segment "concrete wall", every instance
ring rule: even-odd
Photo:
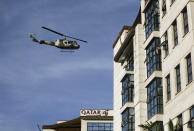
[[[163,1],[159,0],[160,6],[160,31],[153,31],[147,39],[145,39],[145,28],[144,24],[145,18],[144,19],[145,0],[141,0],[141,18],[142,25],[138,24],[135,28],[134,43],[133,42],[134,60],[134,102],[125,104],[122,108],[122,98],[121,94],[122,86],[121,81],[123,77],[127,72],[123,70],[123,66],[119,63],[114,62],[114,131],[121,131],[121,113],[128,107],[135,107],[135,131],[141,131],[143,130],[137,126],[143,124],[147,121],[163,121],[165,131],[169,130],[167,124],[171,118],[174,124],[176,123],[178,115],[182,114],[184,127],[184,131],[188,131],[191,129],[187,128],[187,123],[190,118],[189,108],[194,104],[194,82],[188,83],[187,80],[187,73],[186,56],[191,52],[192,63],[194,63],[194,0],[176,0],[172,5],[170,0],[166,0],[167,9],[165,15],[162,15],[162,2]],[[147,79],[146,72],[146,64],[144,63],[145,57],[145,49],[151,41],[153,37],[160,37],[162,42],[164,40],[163,35],[167,30],[168,34],[168,39],[169,55],[165,56],[165,51],[161,48],[162,52],[162,71],[154,71],[151,76]],[[155,77],[159,77],[163,78],[163,95],[164,115],[155,114],[151,119],[147,120],[147,92],[146,87]],[[186,7],[187,7],[189,26],[189,31],[185,36],[183,25],[183,16],[181,12]],[[177,93],[176,80],[176,76],[175,67],[180,63],[181,83],[181,92]],[[174,40],[172,24],[176,18],[177,22],[178,38],[178,46],[174,46]],[[167,101],[166,79],[164,78],[170,73],[171,100]],[[114,57],[117,52],[121,46],[119,40],[114,48]],[[192,71],[194,74],[194,64],[192,64]],[[123,40],[124,36],[121,36],[121,40]]]
[[[145,87],[144,89],[144,82],[146,78],[146,69],[144,64],[145,58],[145,52],[143,44],[145,37],[145,33],[143,29],[143,25],[141,24],[139,24],[136,26],[134,40],[133,46],[134,44],[134,93],[134,99],[135,117],[135,130],[138,131],[142,131],[142,130],[138,125],[144,124],[147,119],[147,105],[146,103],[147,99],[146,92],[147,92]]]
[[[177,119],[176,117],[181,114],[182,114],[184,127],[184,131],[188,131],[191,129],[187,128],[187,122],[189,121],[190,117],[189,113],[189,109],[194,103],[194,85],[192,80],[192,82],[188,84],[187,79],[187,68],[186,61],[185,57],[190,53],[191,53],[192,63],[194,62],[194,31],[193,33],[194,25],[194,2],[187,0],[176,1],[173,5],[170,6],[170,3],[167,3],[167,12],[166,16],[163,17],[161,21],[161,30],[160,32],[161,38],[164,33],[164,32],[168,31],[169,47],[169,54],[166,58],[163,54],[162,66],[163,66],[162,70],[163,74],[163,89],[164,99],[163,97],[164,103],[164,112],[163,123],[165,127],[165,131],[169,130],[168,129],[168,125],[169,119],[173,119],[174,124],[176,123]],[[185,35],[184,36],[183,21],[183,17],[181,12],[185,6],[186,7],[187,7],[189,26],[189,32]],[[175,19],[177,20],[178,36],[179,41],[178,45],[174,47],[173,38],[172,23]],[[181,84],[181,92],[177,93],[176,79],[176,75],[175,68],[179,63],[180,64]],[[166,82],[165,77],[169,74],[170,74],[171,90],[171,100],[167,102],[167,97]],[[194,74],[194,64],[192,64],[192,71]]]
[[[114,117],[113,124],[114,122],[113,128],[114,126],[114,131],[121,131],[121,120],[122,122],[120,110],[122,106],[122,97],[121,93],[122,89],[122,85],[121,81],[125,74],[126,73],[121,64],[122,63],[118,63],[114,62],[114,67],[113,80],[114,80],[113,87],[114,85],[113,90],[113,98],[114,96],[113,101]],[[121,43],[125,40],[123,39],[119,40],[117,42],[116,46],[114,48],[114,56],[115,56],[121,46]],[[124,32],[121,36],[122,39],[125,36]]]

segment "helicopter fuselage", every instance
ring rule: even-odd
[[[58,39],[60,40],[56,40],[55,45],[57,47],[63,49],[79,49],[80,47],[79,43],[78,45],[76,41],[71,41],[63,39]]]

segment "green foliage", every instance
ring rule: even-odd
[[[170,119],[168,123],[169,131],[179,131],[181,127],[179,123],[177,121],[176,125],[173,125],[173,123],[171,119]]]
[[[172,120],[170,119],[168,123],[169,131],[174,131],[174,126]]]
[[[142,129],[149,131],[154,125],[154,123],[150,122],[146,122],[146,124],[143,124],[137,126],[144,128]]]
[[[144,129],[144,131],[163,131],[163,129],[159,124],[158,126],[157,122],[153,123],[154,122],[146,122],[146,124],[142,124],[138,126]]]

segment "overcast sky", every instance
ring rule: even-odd
[[[0,131],[38,131],[37,124],[44,125],[54,124],[59,120],[69,120],[79,116],[80,109],[113,109],[113,51],[112,46],[117,36],[123,25],[132,25],[139,9],[139,1],[135,0],[0,0],[0,29],[1,33],[0,38]],[[73,53],[61,53],[60,49],[32,42],[25,33],[35,33],[37,38],[47,40],[54,41],[62,37],[40,28],[44,26],[73,37],[77,37],[88,41],[88,44],[77,42],[82,46],[79,50]]]

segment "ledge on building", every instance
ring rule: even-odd
[[[124,25],[118,35],[112,47],[114,48],[116,46],[117,42],[121,36],[124,30],[130,30],[131,28],[131,26]]]
[[[113,120],[113,116],[81,116],[80,118],[83,120],[111,120],[112,121]]]
[[[124,60],[127,58],[127,54],[129,54],[129,51],[134,49],[132,49],[133,44],[132,42],[129,46],[129,42],[133,37],[135,32],[133,28],[132,27],[129,31],[129,34],[128,32],[127,36],[119,49],[114,58],[114,61],[117,62],[121,63],[125,61]]]
[[[123,63],[126,58],[129,57],[126,55],[130,53],[129,52],[133,50],[133,42],[130,46],[129,43],[129,42],[133,37],[135,33],[135,27],[138,26],[136,25],[141,23],[141,8],[140,8],[137,16],[132,26],[123,26],[123,27],[115,41],[113,45],[113,49],[114,48],[122,34],[124,30],[128,30],[129,31],[124,41],[116,54],[114,58],[115,63],[116,62]]]
[[[59,129],[72,128],[76,128],[77,130],[77,128],[81,129],[81,121],[80,117],[76,118],[75,119],[60,123],[51,125],[43,125],[42,129]]]

